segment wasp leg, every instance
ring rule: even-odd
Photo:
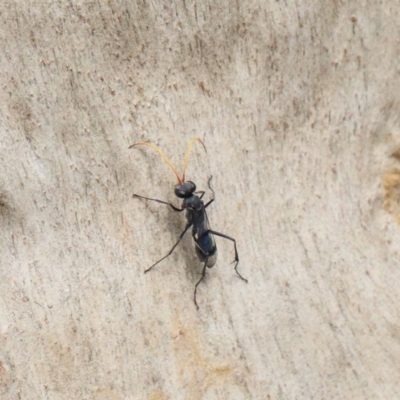
[[[205,191],[199,191],[194,193],[197,195],[201,194],[199,197],[201,200],[205,193]]]
[[[170,255],[171,255],[174,250],[180,242],[185,234],[192,225],[192,223],[188,223],[185,228],[184,230],[179,237],[178,241],[177,241],[168,253],[167,255],[166,255],[154,264],[149,268],[144,271],[144,273],[146,273],[148,272],[155,266]]]
[[[201,252],[204,257],[204,265],[203,267],[201,279],[199,280],[195,286],[194,295],[194,302],[198,310],[199,308],[196,298],[197,290],[197,288],[201,281],[204,279],[205,275],[206,268],[212,268],[208,264],[209,259],[215,255],[216,251],[215,243],[214,246],[208,252],[204,250],[200,244],[199,243],[197,238],[196,237],[194,232],[192,232],[192,235],[195,243],[196,249],[197,249]],[[200,255],[198,254],[198,255],[200,259]]]
[[[198,282],[196,283],[194,293],[194,302],[198,311],[199,307],[196,300],[197,288],[201,281],[204,279],[206,270],[207,260],[206,258],[202,272],[202,276]]]
[[[206,204],[205,203],[205,208],[207,208],[215,199],[215,193],[210,184],[211,181],[213,176],[211,175],[208,181],[208,186],[212,193],[212,197],[210,201]]]
[[[214,198],[212,199],[207,203],[205,204],[204,208],[207,208],[215,199]]]
[[[156,199],[149,198],[145,197],[135,194],[133,194],[133,197],[136,197],[141,199],[153,201],[163,204],[168,205],[175,211],[180,212],[184,210],[184,208],[181,209],[176,207],[172,204],[171,203]]]
[[[215,197],[215,193],[213,189],[214,188],[212,188],[210,183],[213,177],[212,175],[211,175],[208,181],[208,186],[209,188],[212,192],[212,198],[214,201]]]
[[[234,242],[235,258],[235,260],[231,263],[236,263],[235,266],[235,270],[237,274],[241,279],[247,283],[248,283],[248,280],[241,276],[237,269],[239,261],[239,258],[237,250],[236,241],[235,239],[231,237],[218,232],[211,230],[206,231],[217,236],[230,240]]]

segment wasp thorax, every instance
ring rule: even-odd
[[[192,182],[191,181],[187,181],[182,183],[175,186],[175,195],[180,198],[187,198],[191,196],[193,196],[192,195],[196,189],[196,185]]]

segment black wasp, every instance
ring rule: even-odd
[[[185,181],[185,173],[191,148],[194,142],[199,141],[206,151],[204,144],[200,138],[193,138],[190,142],[185,156],[182,177],[180,177],[176,169],[165,155],[159,148],[152,144],[147,142],[141,142],[133,144],[128,148],[131,148],[142,145],[149,146],[159,153],[160,155],[173,171],[178,180],[177,184],[174,191],[176,196],[183,200],[181,209],[168,202],[156,199],[149,198],[134,194],[133,197],[137,197],[146,200],[155,201],[159,203],[169,205],[174,211],[179,212],[186,210],[186,216],[187,222],[185,227],[178,240],[167,254],[149,268],[144,271],[146,273],[171,254],[180,242],[187,231],[192,227],[192,236],[195,243],[195,250],[200,261],[204,263],[201,277],[195,286],[194,295],[194,302],[197,308],[199,308],[196,299],[197,288],[201,281],[204,280],[206,268],[211,268],[215,265],[217,258],[217,248],[215,242],[214,235],[230,240],[234,243],[235,258],[233,262],[235,265],[235,271],[240,278],[247,283],[247,279],[243,278],[237,270],[239,258],[235,239],[231,237],[215,231],[211,229],[207,218],[206,209],[215,199],[215,194],[210,185],[211,177],[207,183],[212,193],[212,199],[205,204],[202,199],[205,193],[204,191],[196,192],[196,185],[191,181]]]

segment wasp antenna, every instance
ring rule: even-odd
[[[186,181],[185,180],[185,172],[187,167],[190,151],[192,146],[195,141],[199,141],[202,145],[205,151],[207,152],[206,148],[203,142],[200,138],[193,138],[190,142],[188,146],[184,161],[183,172],[182,178],[182,182]]]
[[[183,182],[179,176],[178,172],[166,156],[159,148],[152,144],[147,142],[139,142],[132,145],[128,147],[131,148],[141,145],[143,145],[148,146],[152,148],[157,152],[159,153],[159,154],[168,165],[174,173],[178,180],[178,183],[182,183]]]

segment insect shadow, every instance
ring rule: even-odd
[[[197,309],[199,308],[196,297],[198,286],[204,278],[206,273],[206,268],[211,268],[215,265],[217,258],[217,249],[214,236],[217,236],[233,242],[235,258],[233,262],[235,265],[234,269],[239,278],[247,283],[248,281],[239,273],[238,269],[239,257],[236,242],[234,238],[211,229],[208,219],[206,209],[215,201],[215,193],[211,186],[212,175],[208,181],[208,186],[212,194],[212,198],[206,203],[202,200],[206,191],[196,191],[196,186],[194,182],[185,180],[185,174],[191,148],[194,142],[199,141],[206,151],[205,145],[200,138],[193,138],[190,142],[185,156],[182,177],[180,177],[176,169],[165,155],[159,148],[152,144],[147,142],[141,142],[133,144],[128,148],[133,148],[140,145],[148,146],[157,151],[174,173],[178,180],[178,183],[175,187],[174,193],[182,202],[181,207],[177,207],[171,203],[162,200],[145,197],[134,193],[133,197],[139,198],[148,201],[153,201],[161,204],[170,206],[175,212],[181,212],[186,210],[186,225],[183,231],[180,235],[177,241],[168,253],[144,271],[147,273],[162,261],[171,255],[191,227],[192,229],[192,237],[194,241],[196,254],[199,260],[204,263],[200,279],[195,286],[193,299]]]

